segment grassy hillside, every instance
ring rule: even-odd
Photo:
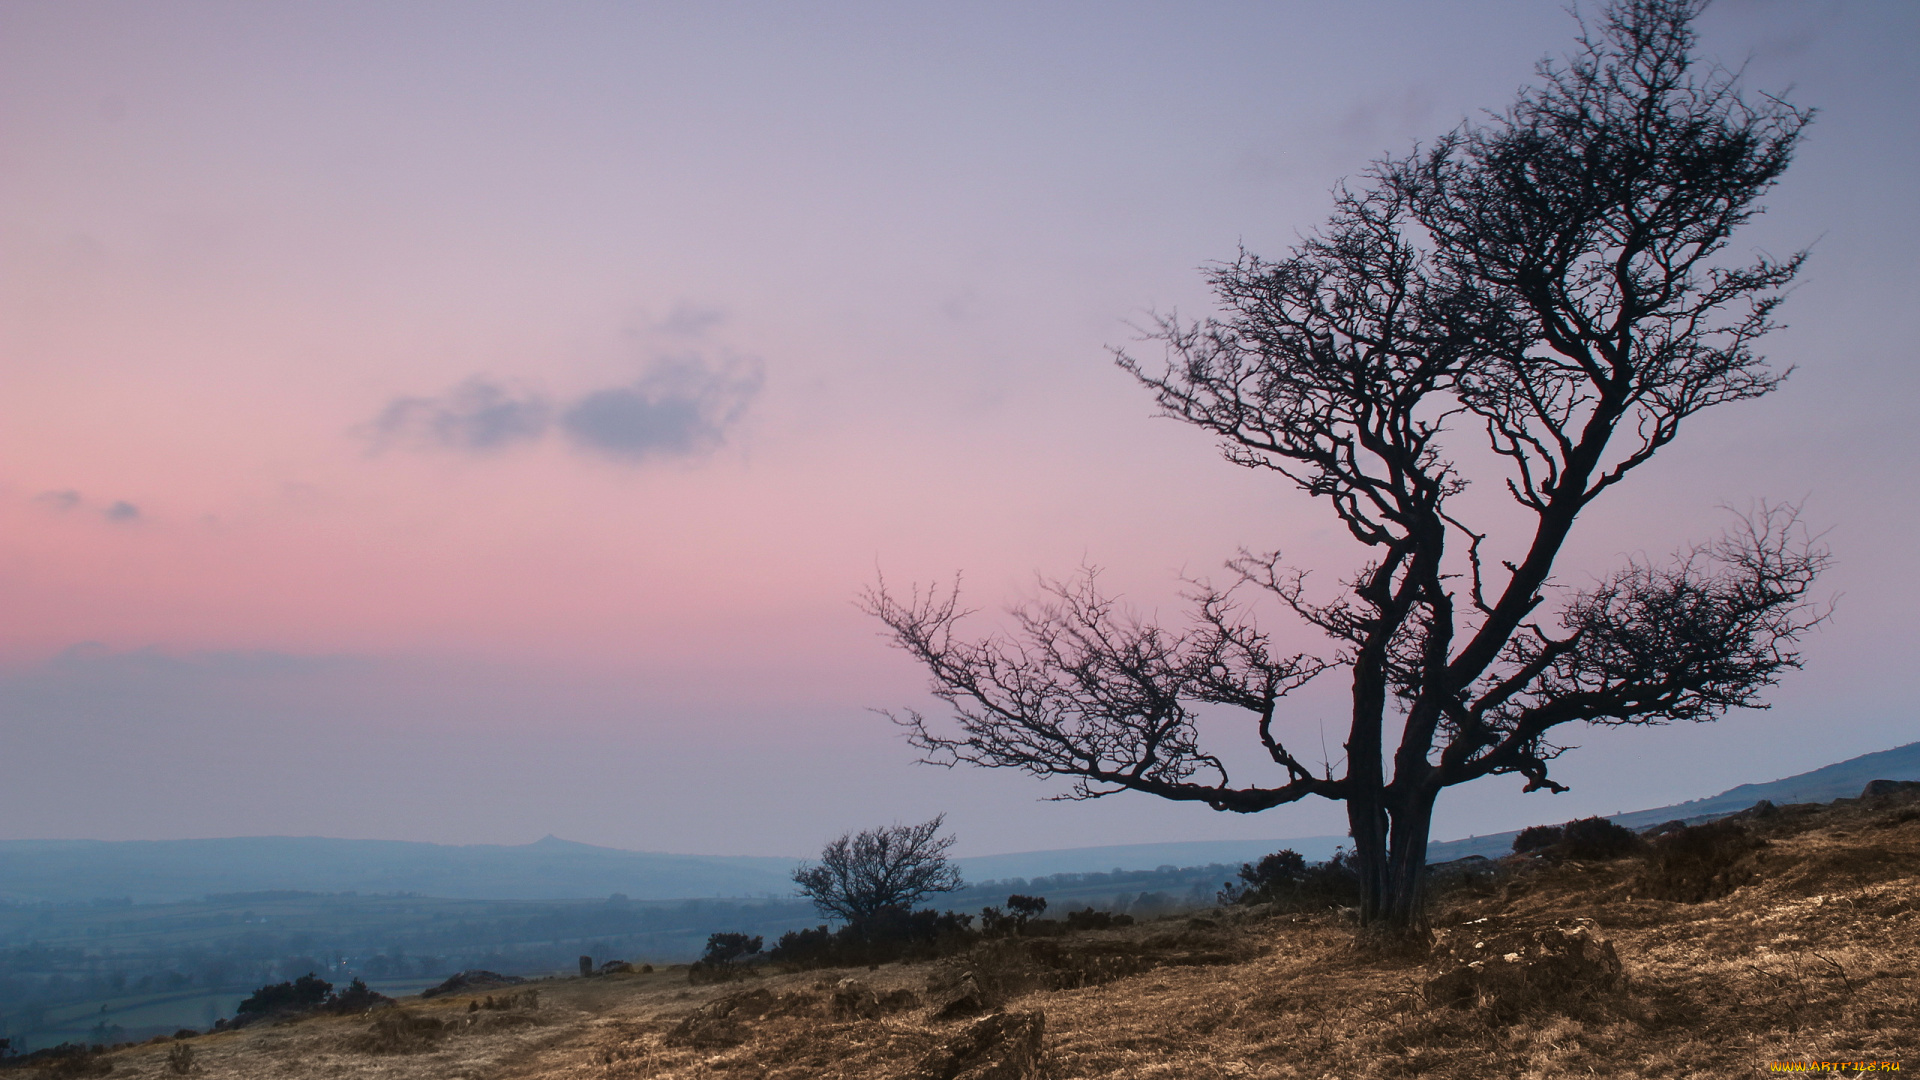
[[[317,1075],[350,1078],[846,1078],[1091,1078],[1472,1077],[1718,1077],[1765,1075],[1771,1061],[1920,1060],[1920,798],[1909,795],[1797,807],[1743,819],[1701,863],[1678,858],[1681,840],[1605,863],[1516,858],[1447,885],[1435,904],[1439,948],[1430,957],[1359,949],[1341,913],[1242,908],[1055,937],[990,941],[947,961],[772,974],[716,985],[691,985],[684,970],[538,982],[536,998],[457,994],[358,1017],[327,1017],[122,1049],[71,1070],[112,1064],[114,1077],[167,1077],[184,1056],[205,1080]],[[1579,941],[1584,955],[1617,955],[1625,981],[1546,979],[1547,965],[1514,941]],[[990,998],[985,1018],[938,1014],[960,987]],[[1463,997],[1449,989],[1463,970],[1514,972]],[[1696,884],[1709,899],[1673,899]]]

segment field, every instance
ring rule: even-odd
[[[574,970],[579,955],[665,964],[694,959],[710,933],[721,930],[763,935],[770,943],[785,931],[818,923],[811,905],[795,898],[644,901],[617,896],[594,900],[484,900],[284,891],[216,895],[191,902],[140,904],[124,901],[0,905],[0,1036],[28,1051],[65,1042],[110,1043],[209,1027],[257,987],[312,972],[339,985],[357,977],[390,996],[413,993],[465,968],[480,968],[522,975]],[[1023,879],[978,886],[944,899],[963,910],[1003,901],[1008,892],[1040,887],[1059,904],[1093,905],[1146,915],[1205,902],[1233,872],[1223,865],[1175,870],[1060,875],[1030,883]]]
[[[480,993],[411,1000],[374,1015],[313,1018],[125,1049],[65,1066],[70,1076],[111,1063],[114,1077],[172,1077],[177,1064],[204,1078],[705,1078],[1000,1078],[1521,1077],[1719,1077],[1768,1074],[1768,1062],[1920,1060],[1920,799],[1907,795],[1774,810],[1742,822],[1765,846],[1714,871],[1716,898],[1694,903],[1655,898],[1662,880],[1646,855],[1605,862],[1513,860],[1455,880],[1435,905],[1440,942],[1459,948],[1574,927],[1618,953],[1626,981],[1565,994],[1437,1000],[1429,984],[1451,962],[1358,947],[1343,915],[1240,908],[1057,936],[997,940],[949,960],[866,969],[771,973],[710,985],[691,985],[685,969],[543,981]],[[935,1015],[942,1005],[977,991],[984,1008],[949,1018]]]

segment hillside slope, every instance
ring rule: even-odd
[[[1660,898],[1674,868],[1651,853],[1603,863],[1510,859],[1490,873],[1458,881],[1435,907],[1444,942],[1493,966],[1535,963],[1499,944],[1476,955],[1467,946],[1565,933],[1618,956],[1626,981],[1553,987],[1536,980],[1528,993],[1457,999],[1443,993],[1447,963],[1360,950],[1339,914],[1245,909],[1041,939],[999,939],[940,963],[775,974],[721,985],[690,985],[685,970],[558,980],[419,1001],[367,1016],[322,1018],[123,1049],[72,1069],[111,1067],[117,1080],[174,1076],[168,1055],[205,1080],[249,1080],[295,1076],[528,1080],[725,1077],[808,1080],[904,1077],[1105,1080],[1348,1077],[1722,1077],[1764,1074],[1770,1062],[1915,1060],[1920,999],[1920,798],[1905,794],[1748,816],[1736,826],[1763,847],[1716,864],[1717,898],[1691,904]],[[983,1019],[935,1014],[954,986],[1000,987],[998,1008]]]

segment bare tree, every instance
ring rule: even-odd
[[[887,911],[904,911],[927,896],[963,887],[960,872],[946,857],[956,838],[939,836],[944,814],[917,825],[897,825],[845,834],[825,846],[818,864],[797,869],[793,876],[801,894],[811,900],[822,914],[861,926]]]
[[[1691,58],[1701,0],[1620,0],[1583,32],[1569,61],[1541,63],[1538,82],[1503,113],[1445,136],[1430,151],[1377,164],[1359,188],[1339,188],[1331,221],[1277,262],[1244,253],[1210,275],[1224,315],[1195,324],[1163,317],[1149,336],[1167,349],[1164,366],[1117,355],[1169,415],[1220,437],[1230,462],[1274,473],[1326,504],[1361,549],[1361,570],[1325,596],[1277,555],[1241,552],[1234,589],[1197,585],[1195,620],[1177,632],[1142,622],[1097,591],[1094,575],[1048,586],[1045,600],[1016,612],[1017,631],[974,641],[960,633],[957,591],[868,592],[864,604],[932,674],[933,690],[956,714],[951,729],[910,711],[895,717],[929,762],[1015,768],[1074,781],[1066,799],[1132,790],[1249,813],[1317,796],[1346,802],[1366,925],[1395,932],[1419,931],[1431,810],[1442,789],[1491,775],[1520,774],[1531,789],[1567,790],[1549,776],[1555,727],[1713,720],[1731,708],[1762,707],[1757,694],[1801,662],[1794,643],[1824,616],[1807,594],[1828,557],[1788,508],[1763,506],[1727,537],[1657,564],[1637,560],[1586,590],[1556,584],[1553,567],[1580,513],[1674,439],[1687,416],[1772,392],[1784,378],[1752,351],[1805,255],[1727,264],[1728,240],[1783,172],[1809,113],[1773,96],[1744,99],[1732,74]],[[1285,741],[1278,707],[1286,693],[1332,668],[1349,672],[1352,708],[1342,771],[1312,764]],[[1244,709],[1278,775],[1269,783],[1238,783],[1200,743],[1194,710],[1207,705]],[[1235,595],[1244,584],[1263,590],[1334,643],[1327,656],[1278,656]],[[1494,453],[1506,497],[1471,505],[1449,441],[1479,433]]]

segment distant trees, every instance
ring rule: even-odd
[[[297,1012],[314,1010],[326,1003],[333,989],[332,984],[309,972],[295,980],[262,986],[236,1006],[237,1016],[256,1016],[284,1012]]]
[[[865,606],[932,675],[932,692],[954,710],[951,729],[910,710],[895,717],[928,762],[1010,768],[1072,780],[1067,798],[1096,798],[1127,789],[1249,814],[1314,796],[1345,802],[1363,926],[1399,934],[1421,929],[1428,830],[1440,791],[1487,776],[1519,775],[1529,790],[1566,790],[1549,775],[1559,727],[1705,721],[1746,706],[1800,660],[1795,643],[1824,617],[1808,596],[1828,557],[1787,508],[1763,507],[1729,535],[1659,563],[1635,559],[1586,588],[1555,581],[1555,566],[1580,516],[1674,439],[1693,414],[1770,394],[1785,376],[1753,351],[1805,256],[1734,258],[1728,245],[1787,167],[1810,112],[1773,95],[1743,98],[1732,74],[1692,57],[1701,0],[1617,0],[1583,30],[1571,59],[1539,65],[1539,80],[1503,112],[1455,130],[1424,151],[1378,163],[1359,186],[1338,188],[1331,220],[1278,261],[1244,252],[1210,276],[1224,315],[1194,324],[1163,317],[1151,337],[1165,348],[1164,365],[1117,357],[1167,414],[1219,438],[1230,462],[1276,475],[1323,504],[1358,547],[1351,576],[1329,589],[1272,553],[1241,552],[1234,589],[1196,584],[1193,625],[1168,630],[1126,612],[1088,577],[1051,586],[1044,601],[1016,612],[1016,633],[974,640],[961,631],[958,592],[870,590]],[[1349,678],[1349,725],[1339,761],[1313,762],[1288,739],[1281,699],[1310,679],[1339,669]],[[1276,777],[1237,783],[1222,758],[1203,748],[1197,714],[1206,708],[1243,711]],[[1255,588],[1332,642],[1323,655],[1280,655],[1234,591]],[[1489,497],[1463,499],[1476,478]]]
[[[1252,863],[1242,864],[1237,873],[1238,882],[1226,882],[1217,897],[1218,902],[1244,904],[1267,903],[1300,909],[1309,909],[1351,905],[1358,897],[1359,881],[1349,852],[1337,851],[1328,862],[1309,865],[1303,856],[1291,849],[1283,849]]]
[[[824,846],[818,864],[797,868],[792,876],[801,894],[812,901],[821,914],[856,926],[868,923],[884,913],[903,913],[930,895],[959,889],[963,884],[960,872],[946,857],[956,838],[940,836],[944,814],[917,825],[897,825],[845,834]]]

